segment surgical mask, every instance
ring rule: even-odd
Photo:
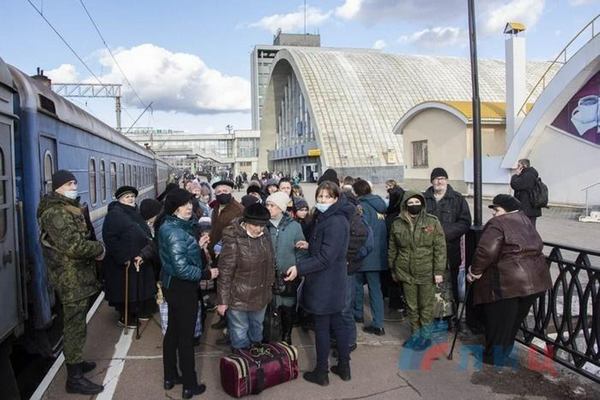
[[[408,212],[412,215],[416,215],[420,213],[423,207],[422,205],[408,205],[407,208]]]
[[[62,194],[66,197],[70,199],[75,200],[78,196],[78,192],[77,190],[73,190],[71,191],[66,191]]]
[[[331,205],[332,204],[316,203],[314,207],[322,213],[325,213],[329,208]]]
[[[216,198],[219,204],[227,204],[231,201],[232,197],[233,196],[229,193],[223,193],[225,194],[220,194],[216,196]]]

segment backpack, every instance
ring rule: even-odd
[[[548,187],[542,182],[541,178],[538,177],[535,182],[534,186],[530,192],[530,196],[532,207],[537,209],[542,208],[548,208]]]
[[[365,226],[367,231],[367,235],[362,245],[358,250],[354,258],[355,261],[360,261],[367,257],[373,250],[375,245],[374,238],[374,233],[372,229],[366,222],[363,216],[361,216],[361,223]]]
[[[352,273],[361,268],[361,262],[372,249],[374,245],[374,240],[372,231],[370,228],[365,222],[361,214],[357,213],[352,216],[350,223],[350,235],[347,254],[348,268],[348,273]],[[370,249],[369,246],[369,241],[370,243]]]

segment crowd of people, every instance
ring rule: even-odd
[[[138,189],[129,185],[117,189],[104,221],[101,242],[94,239],[93,228],[79,206],[76,177],[69,171],[59,170],[52,176],[53,191],[42,199],[38,212],[42,234],[41,239],[51,278],[64,308],[65,354],[68,372],[66,391],[94,395],[104,389],[83,376],[96,366],[83,360],[82,350],[85,339],[85,312],[89,299],[100,288],[94,263],[102,262],[100,279],[110,306],[116,309],[118,325],[134,327],[157,312],[157,299],[165,307],[163,351],[164,385],[166,391],[181,383],[183,399],[198,395],[207,389],[197,378],[193,350],[207,311],[214,308],[221,318],[212,327],[227,328],[221,341],[234,351],[259,346],[265,340],[280,340],[292,345],[292,330],[298,325],[315,330],[316,366],[302,376],[306,381],[327,386],[330,371],[345,381],[351,380],[350,353],[357,348],[357,322],[367,334],[384,336],[384,297],[389,297],[389,308],[406,311],[412,333],[402,346],[420,352],[431,346],[433,330],[463,330],[457,317],[463,281],[474,282],[474,295],[470,306],[482,305],[486,345],[482,362],[501,366],[511,350],[518,327],[536,298],[552,285],[543,254],[541,238],[535,229],[535,216],[517,198],[527,192],[524,181],[530,172],[528,160],[521,160],[513,183],[517,196],[497,195],[490,206],[494,216],[485,228],[466,276],[460,273],[465,258],[462,243],[471,225],[471,215],[465,198],[448,184],[448,175],[443,168],[433,168],[430,178],[431,186],[423,193],[402,188],[395,180],[386,181],[386,198],[373,193],[372,183],[360,178],[345,177],[340,180],[335,170],[328,169],[318,178],[314,207],[310,207],[297,179],[265,173],[253,175],[247,183],[246,194],[238,201],[233,194],[241,183],[223,178],[210,183],[192,176],[170,183],[156,199],[146,198],[137,205]],[[281,320],[280,337],[266,337],[263,327],[275,312]],[[365,284],[367,288],[370,320],[364,318]],[[335,348],[337,365],[328,366],[331,347]],[[206,287],[214,287],[214,296],[208,295]]]

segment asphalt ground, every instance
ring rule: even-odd
[[[496,369],[479,366],[470,352],[483,342],[481,338],[459,340],[452,360],[445,359],[453,336],[446,333],[437,333],[435,345],[425,354],[405,350],[400,346],[409,334],[408,322],[393,314],[386,307],[385,336],[375,336],[361,332],[363,324],[358,324],[358,348],[352,354],[352,381],[344,382],[330,373],[330,386],[322,387],[304,381],[301,376],[297,379],[267,390],[250,398],[265,399],[337,399],[341,400],[374,399],[512,399],[600,399],[600,386],[553,363],[541,362],[521,346],[518,355],[520,362],[512,368]],[[140,340],[136,339],[133,329],[127,335],[116,325],[118,314],[104,302],[88,325],[88,336],[84,355],[98,363],[98,368],[87,376],[95,382],[104,382],[105,392],[98,396],[67,395],[64,390],[66,370],[63,364],[42,398],[47,399],[181,399],[181,385],[167,392],[162,388],[162,337],[157,313],[150,321],[142,323]],[[600,249],[600,225],[581,223],[566,217],[568,213],[548,212],[538,220],[538,228],[544,240],[592,249]],[[196,398],[217,399],[231,398],[221,389],[219,374],[219,359],[228,353],[228,347],[215,345],[222,332],[208,328],[216,319],[215,313],[209,313],[201,343],[195,350],[197,373],[200,381],[207,385],[207,392]],[[313,369],[315,361],[314,340],[312,334],[295,327],[292,341],[299,351],[299,364],[302,372]],[[307,199],[313,204],[315,185],[303,185]],[[374,192],[384,194],[383,187],[376,187]],[[366,306],[365,323],[371,319]],[[485,207],[483,215],[490,215]]]

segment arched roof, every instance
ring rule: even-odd
[[[289,47],[278,51],[271,76],[277,75],[278,66],[291,67],[299,82],[308,104],[316,131],[324,165],[339,166],[343,157],[350,165],[358,166],[365,165],[365,157],[377,159],[375,164],[386,165],[385,152],[389,149],[396,149],[398,154],[402,154],[402,138],[393,134],[393,127],[405,113],[418,104],[428,101],[468,101],[471,97],[470,61],[466,58],[387,54],[376,50],[298,47]],[[486,102],[505,102],[505,69],[503,60],[479,60],[480,98]],[[548,65],[544,62],[528,63],[528,88],[532,87]]]

